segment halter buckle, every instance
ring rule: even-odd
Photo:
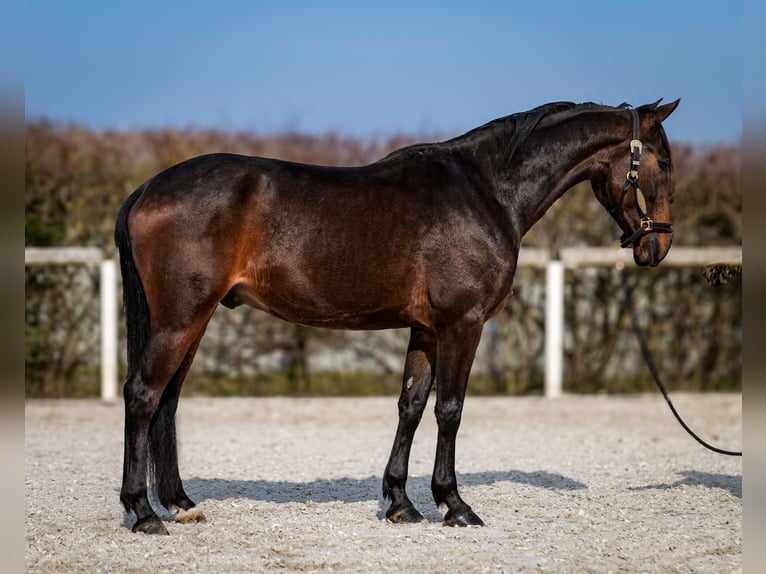
[[[646,232],[647,231],[652,231],[653,229],[653,221],[651,218],[645,217],[647,218],[642,218],[640,224],[641,228]]]
[[[640,155],[642,152],[642,143],[639,139],[634,139],[630,141],[630,149],[631,153],[636,153],[636,150]]]

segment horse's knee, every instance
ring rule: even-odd
[[[456,399],[453,400],[439,401],[435,408],[435,414],[440,431],[456,431],[459,426],[462,414],[463,402]]]
[[[427,402],[428,398],[428,393],[423,386],[429,383],[423,380],[416,381],[412,376],[406,382],[398,403],[398,408],[400,417],[408,419],[415,417],[420,418]]]

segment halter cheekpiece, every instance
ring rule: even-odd
[[[627,104],[623,104],[619,107],[628,108],[633,118],[633,137],[630,142],[631,168],[627,175],[620,199],[616,205],[608,210],[613,217],[622,204],[626,196],[631,189],[635,191],[637,211],[640,219],[640,225],[632,234],[624,233],[619,240],[622,248],[631,246],[642,236],[648,232],[672,233],[672,223],[656,223],[646,214],[646,201],[638,183],[638,172],[642,150],[642,143],[639,138],[640,122],[638,112]]]

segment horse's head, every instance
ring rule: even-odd
[[[628,136],[623,143],[610,148],[603,160],[598,175],[590,180],[595,194],[624,232],[620,242],[624,248],[632,245],[635,263],[642,266],[655,266],[665,257],[672,243],[672,218],[670,206],[673,188],[672,167],[670,149],[664,130],[661,124],[676,108],[680,100],[661,106],[657,102],[634,109],[625,109],[625,119],[629,120],[633,130],[625,132]],[[620,126],[627,125],[621,121]]]

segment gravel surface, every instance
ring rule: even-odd
[[[134,534],[118,500],[122,460],[122,406],[90,401],[30,401],[26,402],[25,475],[26,519],[25,563],[28,572],[344,572],[711,572],[739,572],[742,568],[742,460],[705,451],[680,429],[659,394],[632,397],[467,398],[457,445],[457,473],[463,496],[487,525],[483,528],[450,528],[442,525],[442,513],[432,504],[429,488],[436,433],[431,403],[418,432],[411,456],[409,493],[427,521],[413,526],[386,523],[380,484],[396,425],[396,397],[304,399],[270,398],[183,398],[178,413],[181,471],[188,492],[205,512],[207,523],[178,525],[163,511],[170,537]],[[720,446],[737,450],[741,445],[741,395],[678,394],[673,401],[694,430]]]

